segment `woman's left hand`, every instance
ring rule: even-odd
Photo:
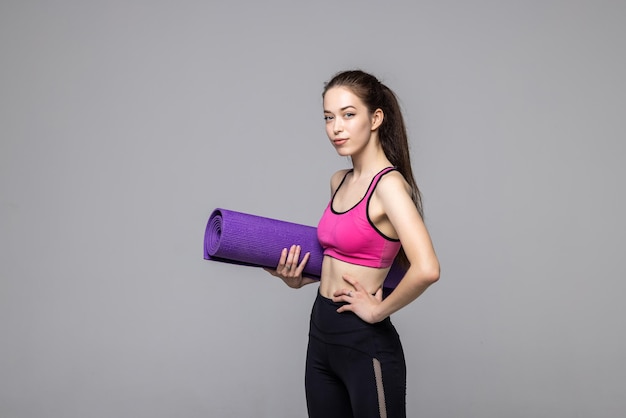
[[[333,294],[333,302],[347,302],[347,304],[340,307],[337,311],[339,313],[349,311],[353,312],[363,320],[371,324],[382,321],[385,318],[378,318],[376,313],[378,305],[382,302],[382,287],[378,289],[374,295],[370,294],[356,279],[351,276],[346,274],[341,277],[353,287],[351,288],[344,288],[337,291]]]

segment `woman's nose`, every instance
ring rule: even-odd
[[[343,126],[342,122],[340,118],[336,118],[334,119],[333,130],[335,134],[336,134],[342,131],[343,130]]]

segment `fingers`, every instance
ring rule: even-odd
[[[285,264],[283,274],[288,277],[294,277],[296,276],[295,272],[297,267],[297,261],[299,258],[300,251],[300,247],[296,245],[292,245],[289,250],[287,255]]]
[[[298,266],[295,272],[298,276],[301,275],[310,257],[310,252],[307,252],[304,256],[302,260]],[[296,260],[298,259],[297,257]]]
[[[367,293],[362,285],[353,277],[345,273],[342,277],[348,284],[352,285],[352,288],[343,288],[337,291],[333,294],[335,303],[338,301],[343,302],[352,302],[354,297],[358,297],[360,292]]]
[[[335,311],[338,313],[353,311],[354,311],[353,307],[354,306],[350,304],[347,304],[343,305]]]
[[[292,245],[289,251],[287,258],[286,265],[286,269],[291,271],[293,269],[294,271],[297,267],[297,263],[299,259],[301,249],[299,245]]]
[[[285,248],[282,250],[279,263],[276,269],[280,276],[291,278],[298,277],[302,274],[304,268],[310,257],[310,253],[308,251],[304,256],[302,260],[298,265],[298,260],[300,260],[301,250],[302,250],[300,245],[292,245],[289,249]]]
[[[287,248],[284,248],[281,252],[281,254],[278,265],[276,269],[277,272],[280,271],[284,270],[286,263],[288,252]]]
[[[350,284],[358,291],[363,291],[365,290],[361,284],[353,277],[345,273],[342,277],[344,281],[348,282]]]
[[[353,289],[346,288],[342,288],[334,292],[333,296],[337,298],[343,297],[347,297],[349,298],[354,296],[355,292]],[[343,300],[346,301],[348,300]]]
[[[365,295],[368,299],[372,297],[378,302],[382,302],[383,298],[383,291],[382,286],[378,288],[375,293],[371,294],[352,276],[346,274],[342,276],[344,280],[353,286],[352,288],[343,288],[338,290],[333,293],[333,301],[338,302],[354,303],[358,300],[362,300]]]

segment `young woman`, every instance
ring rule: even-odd
[[[423,222],[420,194],[412,173],[406,131],[399,105],[393,92],[373,76],[361,71],[345,71],[337,74],[324,86],[323,107],[327,135],[339,155],[350,157],[353,168],[335,173],[331,179],[331,199],[318,225],[318,238],[324,249],[324,255],[319,291],[312,310],[306,365],[305,382],[309,417],[406,417],[406,367],[400,340],[390,320],[390,315],[412,302],[439,278],[439,264],[428,232]],[[318,281],[301,275],[309,257],[308,253],[301,258],[301,246],[295,245],[283,250],[276,270],[267,270],[291,287],[297,288]],[[408,268],[400,284],[384,299],[381,286],[396,256]]]

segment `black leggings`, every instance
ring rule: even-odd
[[[406,366],[403,352],[399,337],[389,318],[377,324],[368,324],[351,312],[337,313],[336,309],[342,305],[318,294],[312,310],[306,365],[305,381],[308,413],[310,418],[354,417],[401,418],[406,417]]]

